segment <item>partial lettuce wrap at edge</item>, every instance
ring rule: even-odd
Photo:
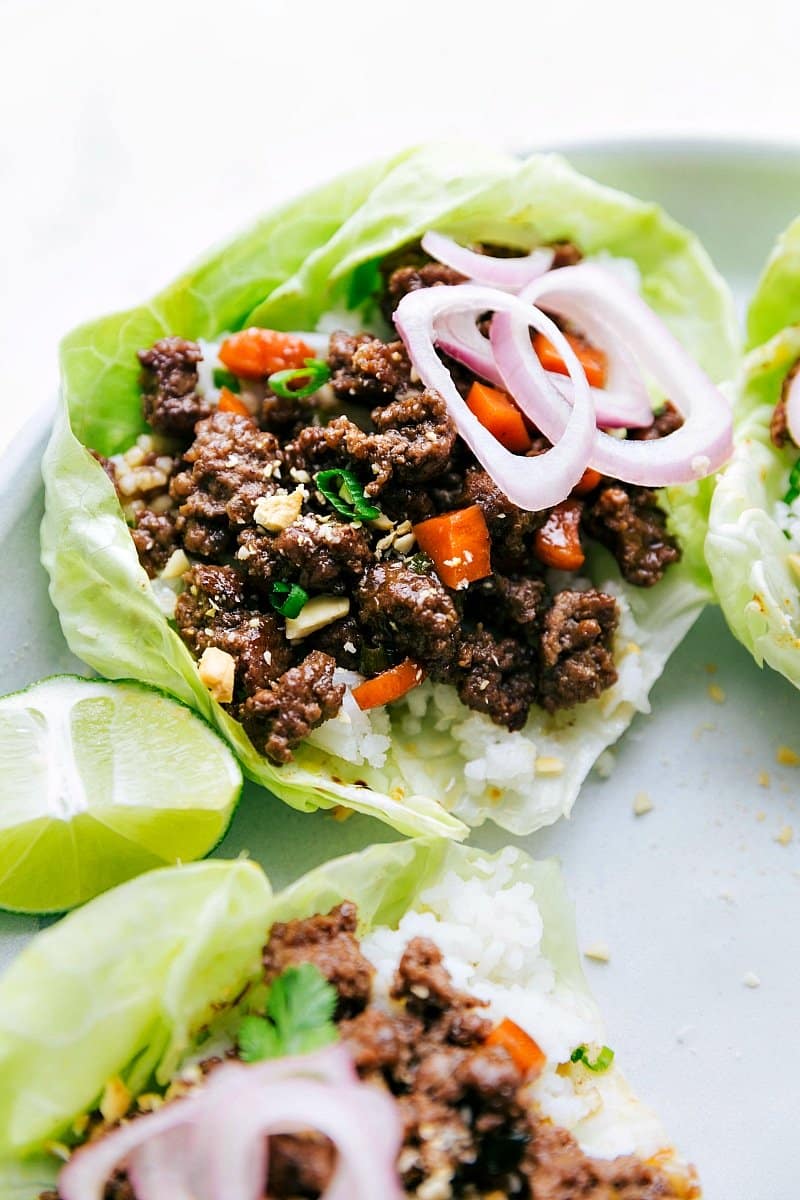
[[[750,348],[735,386],[735,452],[718,480],[711,506],[705,552],[719,601],[730,628],[760,666],[766,663],[800,688],[800,560],[776,519],[775,506],[786,494],[790,470],[798,459],[798,450],[790,441],[781,451],[771,442],[770,422],[788,373],[800,357],[800,218],[780,238],[768,262],[750,306],[747,324]]]
[[[573,913],[555,861],[536,862],[515,848],[492,855],[439,839],[419,839],[371,848],[318,867],[273,898],[261,869],[248,861],[217,861],[154,871],[109,892],[35,937],[0,981],[0,1200],[35,1200],[36,1190],[25,1190],[29,1178],[40,1188],[53,1178],[57,1164],[42,1155],[46,1141],[65,1136],[73,1120],[96,1103],[111,1075],[124,1079],[134,1094],[169,1082],[180,1059],[193,1049],[192,1035],[203,1027],[215,1000],[231,1002],[258,970],[259,952],[273,921],[313,915],[349,898],[359,906],[362,937],[379,926],[394,928],[409,910],[420,911],[421,896],[460,880],[486,894],[501,881],[509,902],[518,903],[519,887],[530,888],[543,925],[538,951],[528,950],[514,984],[536,994],[544,961],[553,981],[552,1002],[564,1016],[565,1058],[574,1038],[593,1042],[604,1039],[603,1023],[585,985],[575,941]],[[602,1076],[583,1078],[576,1095],[590,1083],[600,1091],[573,1131],[589,1152],[611,1155],[628,1151],[648,1154],[668,1149],[659,1123],[634,1096],[615,1065]]]
[[[626,615],[620,641],[621,681],[598,700],[554,719],[536,710],[527,725],[517,788],[497,786],[470,757],[476,726],[465,721],[462,737],[417,737],[404,732],[405,702],[375,720],[391,720],[391,748],[384,768],[350,763],[308,743],[299,748],[294,763],[279,769],[257,754],[239,726],[210,697],[186,648],[162,614],[134,551],[112,487],[86,446],[108,455],[127,447],[142,430],[135,352],[166,332],[206,338],[253,322],[289,329],[312,328],[323,314],[367,302],[381,257],[433,227],[467,240],[489,239],[525,248],[541,240],[572,239],[587,253],[608,253],[637,263],[644,296],[715,379],[731,375],[736,359],[736,333],[730,297],[698,241],[656,207],[595,184],[554,156],[535,156],[525,162],[466,147],[425,147],[339,180],[280,211],[185,276],[149,305],[81,327],[62,346],[63,404],[44,464],[47,509],[42,532],[43,560],[51,576],[51,593],[72,651],[109,678],[134,677],[165,689],[197,708],[227,736],[248,774],[293,806],[304,810],[341,805],[378,817],[404,833],[459,837],[489,816],[512,833],[527,834],[569,812],[584,779],[599,754],[619,737],[637,711],[647,711],[649,689],[711,594],[702,552],[711,484],[672,489],[664,497],[684,550],[684,561],[648,592],[625,585],[608,554],[594,553],[588,571],[594,583],[620,595]],[[496,758],[503,757],[507,736],[480,714],[462,714],[478,723],[481,744],[492,741]],[[436,701],[430,700],[429,727],[437,720]]]

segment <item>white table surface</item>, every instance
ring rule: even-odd
[[[57,338],[80,320],[141,301],[202,251],[280,199],[359,161],[421,139],[460,136],[517,148],[550,145],[594,137],[716,135],[795,140],[797,134],[797,48],[800,38],[800,7],[788,0],[762,0],[757,6],[681,0],[655,7],[635,0],[547,3],[542,0],[406,0],[402,5],[370,0],[313,1],[301,6],[297,0],[0,0],[0,344],[0,449],[55,385]]]

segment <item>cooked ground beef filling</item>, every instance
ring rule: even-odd
[[[136,549],[149,576],[156,577],[179,549],[193,562],[175,613],[177,629],[195,655],[215,646],[235,659],[235,689],[230,708],[259,749],[280,764],[315,726],[337,713],[345,690],[333,677],[336,666],[371,676],[409,657],[433,680],[454,686],[464,704],[511,731],[523,728],[533,705],[552,712],[594,699],[617,680],[612,647],[619,616],[615,599],[559,575],[556,586],[536,542],[551,513],[521,511],[498,488],[457,435],[441,397],[418,382],[401,341],[337,331],[329,339],[330,388],[302,401],[275,396],[264,380],[240,380],[244,401],[235,411],[218,411],[198,392],[199,345],[171,336],[140,352],[144,415],[158,436],[176,442],[162,494],[140,498],[129,512]],[[586,545],[593,539],[611,551],[628,583],[650,588],[681,555],[654,492],[604,478],[573,503]],[[449,588],[415,544],[412,526],[426,519],[477,504],[489,530],[492,574],[463,588]],[[388,317],[408,291],[461,282],[461,276],[409,246],[384,263],[381,302]],[[275,585],[297,585],[312,597],[344,598],[349,610],[321,628],[290,640],[275,601]],[[375,523],[351,523],[314,486],[318,471],[347,469],[382,515]],[[680,425],[680,414],[668,403],[648,429],[630,432],[637,438],[662,437]],[[579,261],[579,251],[570,243],[556,245],[555,269]],[[448,362],[464,395],[475,380],[464,368]],[[547,448],[548,442],[532,429],[530,456]],[[270,500],[290,509],[288,519],[275,520]]]
[[[357,910],[347,900],[328,913],[274,925],[263,954],[264,980],[269,984],[287,968],[311,962],[331,984],[339,997],[335,1018],[339,1035],[364,1082],[387,1090],[395,1097],[402,1121],[403,1141],[397,1165],[408,1197],[463,1200],[687,1200],[695,1194],[690,1177],[669,1176],[657,1167],[633,1155],[601,1160],[586,1156],[572,1135],[540,1114],[528,1090],[534,1077],[517,1065],[503,1045],[486,1043],[493,1026],[483,1003],[455,987],[436,944],[419,936],[407,943],[391,985],[392,1008],[373,1002],[374,969],[362,952],[357,935]],[[273,1200],[317,1200],[333,1178],[336,1151],[326,1137],[310,1132],[274,1137],[270,1142],[267,1195]],[[105,1200],[136,1200],[123,1175],[107,1187]],[[204,1063],[204,1070],[212,1072],[219,1058]]]

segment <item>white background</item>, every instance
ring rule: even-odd
[[[245,224],[261,209],[347,166],[419,139],[460,136],[521,149],[592,137],[699,135],[792,139],[798,135],[800,7],[789,0],[714,3],[710,0],[547,2],[543,0],[408,0],[390,5],[374,0],[292,3],[287,0],[135,0],[0,0],[0,341],[0,447],[55,385],[58,336],[82,319],[141,301],[209,245]]]

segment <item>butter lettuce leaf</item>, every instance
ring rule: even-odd
[[[72,651],[109,678],[133,677],[163,688],[201,711],[228,738],[248,775],[300,810],[342,805],[379,818],[403,833],[458,837],[490,816],[505,828],[526,834],[568,812],[595,757],[623,732],[636,710],[646,710],[648,690],[712,592],[702,553],[710,488],[671,489],[667,498],[673,527],[684,547],[684,562],[647,593],[624,584],[606,554],[592,554],[592,579],[617,589],[629,618],[618,652],[637,646],[639,672],[626,665],[621,683],[594,704],[581,706],[566,720],[535,711],[524,734],[522,784],[500,796],[492,780],[481,781],[477,747],[506,736],[478,713],[462,739],[436,734],[431,725],[421,738],[406,733],[415,696],[389,710],[392,744],[383,767],[348,763],[335,754],[335,741],[313,738],[297,750],[295,762],[279,769],[257,754],[240,727],[206,692],[190,654],[161,611],[135,554],[111,485],[86,447],[108,454],[127,448],[142,430],[135,351],[167,332],[203,339],[253,322],[285,329],[312,328],[324,314],[358,304],[366,320],[378,263],[386,254],[434,227],[461,239],[506,242],[524,249],[540,241],[571,238],[587,253],[606,253],[634,261],[640,271],[643,294],[715,380],[732,374],[737,360],[737,335],[730,296],[698,241],[656,207],[586,180],[555,155],[536,155],[525,161],[466,146],[426,146],[350,174],[279,210],[190,271],[146,306],[80,327],[62,345],[62,407],[44,463],[47,508],[42,530],[43,561],[51,576],[51,594]],[[536,768],[554,754],[564,763],[561,772]]]
[[[207,862],[153,871],[108,892],[36,936],[0,978],[0,1162],[41,1150],[46,1140],[64,1135],[75,1117],[95,1106],[108,1079],[119,1075],[135,1095],[153,1077],[166,1083],[219,1002],[232,1002],[257,968],[269,916],[271,889],[261,870],[249,861]],[[11,1175],[0,1167],[0,1198]]]
[[[719,479],[713,496],[705,551],[719,600],[730,629],[760,665],[766,663],[800,688],[800,578],[791,544],[775,518],[775,506],[787,491],[789,472],[798,458],[798,450],[790,443],[780,451],[770,439],[770,421],[786,376],[800,356],[800,324],[787,327],[747,356],[737,387],[735,447],[733,457]],[[791,295],[787,312],[793,310]],[[796,260],[800,280],[800,259]]]

